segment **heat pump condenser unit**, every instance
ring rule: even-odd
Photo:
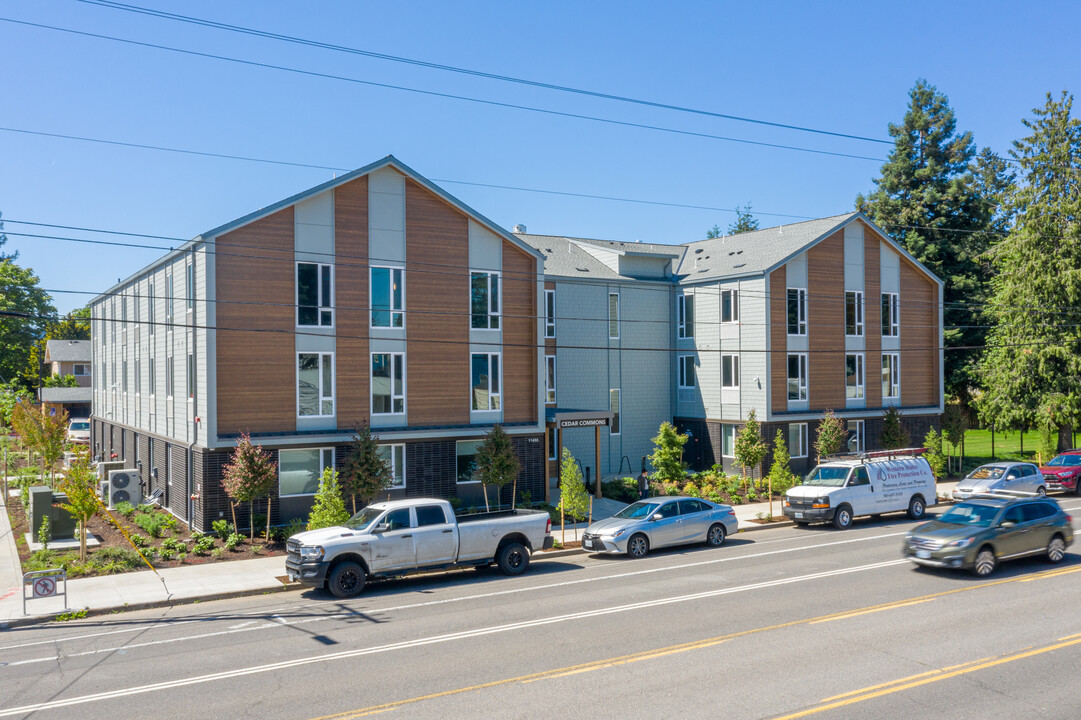
[[[128,502],[135,506],[142,503],[142,493],[138,475],[135,470],[126,469],[124,470],[114,470],[109,472],[109,494],[108,505],[109,509],[114,509],[119,502]]]

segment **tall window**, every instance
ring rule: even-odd
[[[141,394],[141,370],[140,353],[137,345],[135,349],[134,368],[134,391],[137,396]]]
[[[677,357],[678,379],[678,385],[680,389],[693,389],[696,385],[695,358],[693,355],[682,355]]]
[[[471,272],[471,312],[472,316],[471,327],[475,329],[500,329],[499,274],[494,272]]]
[[[845,300],[846,335],[853,336],[862,336],[864,333],[864,316],[863,293],[859,291],[846,291]]]
[[[721,358],[722,372],[722,388],[739,388],[739,356],[734,354],[722,354]]]
[[[722,290],[720,295],[721,305],[721,323],[734,323],[739,321],[739,298],[737,290]]]
[[[694,294],[682,294],[677,297],[677,313],[678,337],[682,339],[694,338]]]
[[[864,420],[848,420],[847,427],[849,434],[847,446],[850,452],[863,452],[865,448],[864,439]]]
[[[128,391],[128,362],[126,358],[121,360],[122,374],[122,381],[121,388],[122,392],[126,394]]]
[[[722,452],[721,453],[723,457],[734,457],[734,453],[736,434],[736,425],[730,424],[722,424],[721,427]]]
[[[324,417],[334,415],[334,374],[332,353],[298,353],[298,372],[297,376],[298,388],[298,415],[302,417]]]
[[[556,403],[556,357],[552,355],[545,355],[545,373],[546,403]]]
[[[378,455],[388,464],[391,469],[392,479],[390,489],[398,489],[405,488],[406,484],[405,471],[405,448],[403,444],[394,444],[392,445],[380,445],[378,448]]]
[[[371,414],[399,414],[405,412],[405,366],[404,353],[372,353],[371,387],[372,397]]]
[[[155,359],[152,355],[149,359],[149,374],[148,378],[149,382],[149,396],[154,397],[156,393],[156,363]]]
[[[166,375],[165,379],[166,383],[166,395],[170,400],[174,395],[175,368],[174,359],[171,348],[171,346],[166,361]]]
[[[171,270],[166,273],[165,279],[166,291],[166,322],[171,324],[174,316],[173,299],[174,294],[173,281],[173,276]]]
[[[195,371],[194,358],[193,354],[189,352],[187,355],[187,397],[189,401],[193,400],[195,387]]]
[[[846,354],[846,399],[859,399],[864,397],[864,358],[863,354]]]
[[[800,458],[808,456],[808,427],[807,423],[788,424],[788,441],[790,456],[792,458]]]
[[[471,390],[472,397],[471,408],[475,411],[499,410],[501,407],[500,354],[471,354]]]
[[[881,293],[881,334],[884,336],[890,336],[895,337],[899,335],[899,297],[897,293]]]
[[[610,430],[610,435],[619,435],[621,431],[621,425],[620,421],[621,411],[621,389],[614,388],[610,390],[610,410],[613,414],[612,424]]]
[[[278,459],[279,479],[279,493],[280,497],[313,495],[317,492],[323,469],[334,468],[334,448],[313,448],[312,449],[280,450]]]
[[[148,328],[148,335],[155,335],[155,322],[156,316],[155,309],[156,305],[155,286],[154,282],[150,280],[148,288],[148,319],[149,323]]]
[[[298,262],[297,267],[297,325],[302,326],[333,326],[333,267],[328,264]]]
[[[404,327],[404,290],[403,275],[404,271],[400,268],[378,267],[371,267],[371,327],[396,328]]]
[[[193,264],[189,261],[186,265],[186,295],[187,311],[192,311],[194,306],[194,296],[195,292],[194,281]]]
[[[882,356],[881,375],[882,389],[882,397],[891,399],[900,398],[899,379],[899,353],[884,353]]]
[[[138,344],[141,340],[141,293],[137,284],[133,296],[133,304],[135,327],[135,342]]]
[[[609,334],[609,339],[618,339],[620,332],[619,319],[620,321],[620,297],[618,292],[609,292],[608,316]]]
[[[787,334],[792,335],[807,335],[807,291],[802,288],[787,288]]]
[[[796,353],[787,355],[787,396],[789,401],[802,401],[808,399],[808,387],[807,354],[803,353]]]
[[[555,338],[555,289],[545,290],[545,338]]]

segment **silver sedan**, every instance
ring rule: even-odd
[[[702,542],[717,547],[723,544],[727,535],[738,531],[738,523],[731,507],[695,498],[678,496],[653,498],[636,502],[610,518],[594,523],[588,527],[583,535],[583,549],[594,552],[625,553],[634,558],[644,557],[652,548]]]
[[[1023,494],[1046,495],[1046,483],[1036,464],[1019,462],[999,462],[980,466],[959,482],[951,494],[954,500],[966,500],[977,494],[991,492],[1001,492]]]

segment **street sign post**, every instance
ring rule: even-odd
[[[27,600],[64,596],[64,610],[68,610],[68,605],[66,581],[66,571],[62,568],[57,568],[38,571],[28,572],[23,575],[23,614],[27,615]],[[29,597],[26,590],[27,586],[32,587]],[[61,584],[64,583],[61,591]]]

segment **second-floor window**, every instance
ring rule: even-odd
[[[155,310],[156,305],[155,286],[154,282],[152,280],[148,286],[148,335],[155,335],[155,321],[156,317]]]
[[[495,353],[471,354],[471,410],[478,411],[499,410],[501,406],[501,392],[500,355]]]
[[[738,290],[723,290],[720,295],[721,307],[721,323],[733,323],[738,322],[739,318],[738,297]]]
[[[881,293],[881,335],[886,336],[895,337],[899,335],[899,297],[897,293]]]
[[[553,404],[556,403],[556,357],[548,354],[545,358],[545,378],[546,398],[545,402]]]
[[[788,288],[787,293],[787,335],[807,335],[807,290],[802,288]]]
[[[165,279],[166,291],[166,322],[171,324],[174,316],[173,297],[174,297],[173,278],[172,271],[166,273]]]
[[[846,399],[859,399],[864,398],[864,358],[863,354],[846,354]]]
[[[194,304],[194,298],[195,290],[193,264],[189,261],[186,265],[186,296],[187,310],[189,311],[193,310]]]
[[[608,316],[609,334],[609,339],[618,339],[620,332],[620,296],[618,292],[611,292],[609,295]]]
[[[892,399],[900,397],[899,382],[899,353],[884,353],[882,356],[881,375],[882,389],[882,397]]]
[[[471,272],[471,328],[476,329],[500,329],[500,291],[499,274],[494,272]]]
[[[372,400],[371,413],[376,414],[397,414],[404,413],[405,393],[405,366],[404,353],[372,353],[372,387]]]
[[[807,368],[807,354],[803,353],[788,354],[787,361],[787,396],[789,401],[802,401],[808,399]]]
[[[847,291],[845,294],[845,303],[846,335],[853,336],[862,336],[864,333],[864,314],[863,293],[859,291]]]
[[[149,382],[149,394],[152,398],[156,393],[156,360],[152,355],[149,359],[149,374],[148,378]]]
[[[308,263],[297,263],[297,325],[302,326],[319,326],[328,327],[333,326],[333,270],[330,264]]]
[[[724,354],[721,356],[722,366],[722,388],[739,388],[739,356],[734,354]]]
[[[694,294],[686,294],[677,296],[677,305],[678,337],[682,339],[694,338]]]
[[[334,415],[334,366],[332,353],[298,353],[298,415],[302,417],[324,417]]]
[[[545,290],[545,327],[544,338],[555,338],[555,289]]]
[[[86,364],[73,364],[73,374],[76,376],[88,376],[91,374],[89,368]]]
[[[678,387],[681,389],[691,389],[696,386],[695,359],[693,355],[683,355],[678,357],[677,361],[678,377]]]
[[[394,328],[404,327],[404,291],[403,276],[404,272],[401,268],[379,267],[371,267],[371,327]]]

